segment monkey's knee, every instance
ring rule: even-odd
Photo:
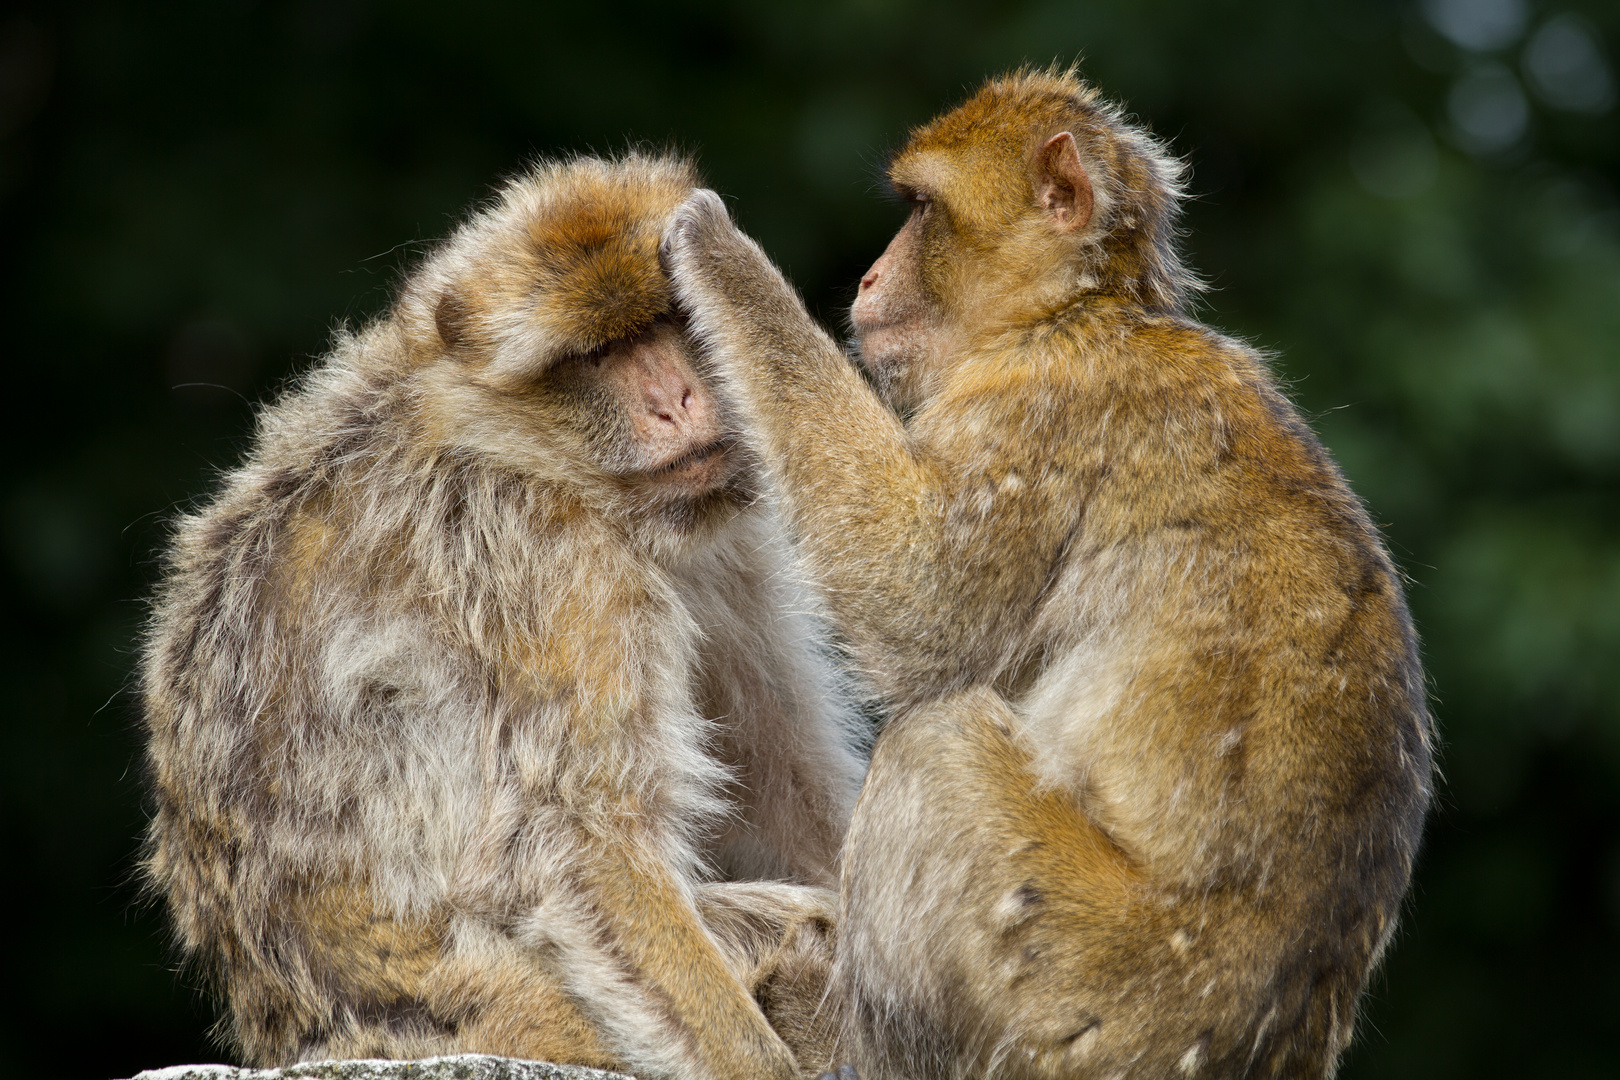
[[[989,688],[976,687],[957,692],[913,708],[891,719],[874,749],[874,764],[884,755],[911,754],[924,750],[932,760],[985,753],[1003,754],[1013,745],[1018,717],[1004,697]],[[924,761],[912,760],[912,767],[923,765]]]
[[[1002,696],[988,689],[971,689],[928,703],[893,719],[878,740],[855,814],[855,821],[898,838],[909,826],[912,840],[934,843],[936,824],[954,821],[970,823],[993,809],[1004,813],[1011,794],[1030,790],[1036,783],[1027,753],[1016,741],[1018,718]]]
[[[1029,845],[1033,830],[1024,812],[1023,796],[1034,784],[1025,756],[1012,740],[1013,713],[997,694],[976,690],[955,694],[903,715],[881,736],[853,816],[843,855],[839,965],[849,972],[926,967],[965,947],[959,926],[977,927],[996,905],[1009,854]]]

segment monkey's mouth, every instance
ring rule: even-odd
[[[655,480],[700,481],[708,478],[702,474],[713,471],[713,467],[734,447],[737,441],[734,436],[724,436],[683,455],[650,472],[648,477]]]
[[[852,343],[856,354],[869,364],[892,363],[909,359],[919,350],[920,327],[916,319],[894,319],[865,325],[855,324]]]

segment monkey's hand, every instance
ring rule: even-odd
[[[671,214],[664,228],[660,253],[668,268],[670,259],[679,251],[712,235],[739,234],[721,197],[713,189],[695,188]]]
[[[737,229],[721,197],[711,189],[697,188],[673,211],[665,225],[660,248],[661,261],[679,295],[684,285],[701,289],[706,277],[713,274],[728,256],[737,254],[739,248],[751,248],[755,258],[764,259],[763,253],[753,241]]]
[[[770,372],[747,372],[742,369],[745,358],[757,358],[777,368],[796,367],[809,357],[822,357],[843,367],[842,353],[809,316],[799,296],[754,240],[737,229],[719,195],[708,189],[695,189],[672,214],[665,227],[660,253],[679,308],[688,316],[691,334],[706,350],[725,381],[743,380],[758,392],[771,393],[772,387],[758,384],[758,377],[770,378]]]
[[[708,309],[718,297],[713,295],[713,279],[728,256],[740,248],[752,247],[754,256],[763,259],[763,254],[753,242],[736,228],[720,196],[710,189],[697,188],[672,213],[666,224],[660,246],[661,263],[669,276],[679,305],[695,319],[700,317],[699,309]]]

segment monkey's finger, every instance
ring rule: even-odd
[[[708,230],[723,228],[732,225],[729,213],[721,197],[711,189],[699,188],[693,190],[668,218],[660,243],[660,258],[667,271],[679,245],[690,242]]]
[[[858,1072],[853,1064],[845,1062],[837,1070],[835,1080],[859,1080]]]
[[[730,214],[721,196],[711,189],[700,188],[694,190],[688,197],[678,213],[689,215],[691,220],[713,225],[722,224],[731,225]]]

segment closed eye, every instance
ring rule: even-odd
[[[913,205],[930,201],[929,195],[909,185],[903,184],[888,180],[884,185],[892,198],[902,203]]]

